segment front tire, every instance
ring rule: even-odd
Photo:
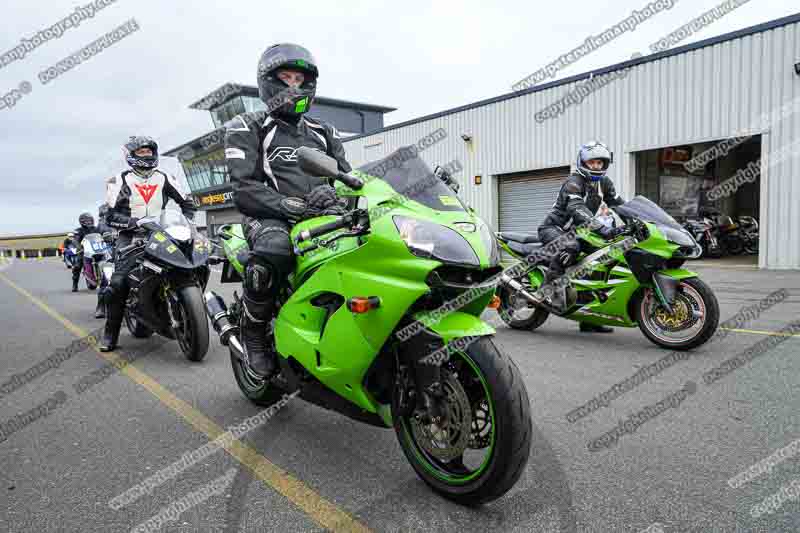
[[[738,255],[742,254],[744,250],[744,246],[743,242],[740,238],[736,237],[732,237],[725,240],[724,245],[726,250],[728,254],[733,255]]]
[[[176,318],[180,327],[175,333],[179,344],[186,358],[191,361],[196,362],[202,361],[207,353],[209,345],[209,332],[208,321],[200,287],[190,285],[177,291],[177,297],[180,317]]]
[[[439,494],[459,504],[472,506],[494,501],[511,489],[521,476],[529,459],[532,435],[532,424],[529,398],[520,372],[512,360],[496,347],[491,337],[482,337],[443,365],[443,390],[448,391],[447,403],[450,415],[462,412],[462,419],[457,425],[451,418],[441,427],[436,424],[423,422],[413,414],[408,416],[393,415],[397,438],[409,462],[421,479]],[[432,455],[432,441],[422,442],[419,435],[429,426],[428,434],[440,438],[459,440],[460,446],[447,451],[449,459]],[[473,450],[486,450],[474,470],[467,466],[467,460],[472,458]],[[470,403],[464,406],[465,393]],[[445,367],[449,377],[445,380]],[[470,457],[465,456],[469,449]]]
[[[640,292],[634,307],[636,320],[641,331],[649,340],[661,347],[681,351],[692,349],[707,342],[715,332],[718,326],[720,314],[718,301],[710,287],[698,278],[688,278],[679,281],[678,294],[675,299],[673,316],[660,308],[653,289],[647,288]],[[696,319],[690,315],[694,312],[702,316]]]

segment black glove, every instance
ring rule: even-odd
[[[307,208],[304,216],[308,218],[325,215],[340,215],[345,213],[344,206],[341,204],[334,188],[328,185],[320,185],[311,190],[306,197]]]
[[[293,197],[286,197],[280,201],[281,210],[286,218],[290,220],[302,220],[305,218],[305,214],[307,210],[307,202],[301,198]]]

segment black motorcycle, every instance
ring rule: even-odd
[[[739,227],[739,232],[744,244],[744,252],[753,255],[758,255],[759,251],[759,226],[757,220],[751,216],[740,216],[737,220]]]
[[[714,223],[709,219],[704,217],[699,219],[691,219],[684,222],[683,227],[690,232],[697,243],[701,245],[702,249],[701,257],[720,258],[723,254],[723,249],[719,241]]]
[[[131,289],[126,305],[125,318],[126,327],[135,338],[146,338],[155,333],[177,341],[186,358],[192,361],[201,361],[206,355],[209,344],[209,330],[203,296],[210,274],[208,262],[210,248],[209,241],[179,212],[164,210],[158,221],[153,216],[139,220],[139,226],[147,233],[142,236],[137,236],[130,245],[117,251],[120,256],[131,254],[138,255],[136,267],[132,269],[128,277]]]
[[[731,255],[741,255],[744,251],[744,243],[739,230],[739,225],[730,216],[721,214],[716,217],[716,230],[718,234],[721,245],[726,252]]]

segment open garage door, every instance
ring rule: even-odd
[[[536,232],[537,228],[543,221],[555,201],[560,188],[570,171],[568,166],[529,172],[503,175],[498,176],[499,226],[500,231]]]

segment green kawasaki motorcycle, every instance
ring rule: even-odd
[[[346,215],[316,217],[296,224],[290,235],[297,256],[296,267],[268,333],[279,356],[280,374],[267,382],[251,371],[238,336],[242,306],[236,293],[229,309],[217,294],[206,292],[206,309],[223,345],[229,346],[234,376],[242,392],[253,402],[265,407],[298,390],[300,398],[367,424],[395,430],[399,443],[417,474],[436,491],[460,504],[473,505],[493,501],[513,487],[527,465],[532,435],[529,399],[520,371],[493,341],[494,329],[478,318],[492,301],[501,268],[499,248],[490,230],[419,158],[410,158],[378,179],[367,171],[398,159],[404,148],[383,160],[346,174],[338,172],[335,161],[314,149],[297,149],[298,162],[307,173],[337,179],[338,194],[349,201]],[[219,231],[224,252],[222,282],[240,282],[249,251],[240,224],[225,226]]]
[[[626,327],[638,326],[646,337],[661,347],[678,350],[687,350],[702,345],[714,334],[719,322],[719,308],[717,300],[711,289],[692,272],[681,268],[685,260],[701,256],[702,249],[690,234],[659,206],[641,195],[613,209],[625,224],[616,240],[609,243],[586,228],[579,228],[573,235],[589,253],[583,253],[577,265],[567,270],[566,275],[561,281],[565,284],[567,306],[559,309],[552,308],[552,287],[542,285],[551,255],[534,235],[518,233],[497,233],[501,248],[521,263],[509,270],[497,292],[501,300],[498,312],[505,323],[515,329],[533,330],[541,326],[551,313],[563,318],[599,325]]]

